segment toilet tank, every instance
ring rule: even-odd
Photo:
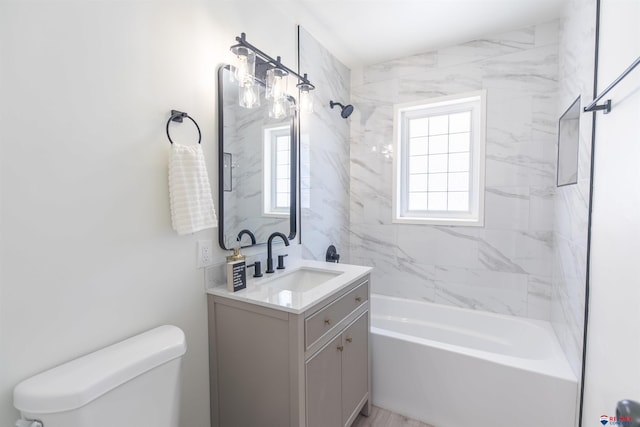
[[[181,329],[174,326],[166,325],[148,331],[41,373],[22,382],[14,388],[14,405],[20,412],[23,419],[41,421],[44,427],[138,427],[142,426],[165,427],[178,427],[181,377],[181,359],[186,350],[185,336]]]

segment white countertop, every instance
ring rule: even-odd
[[[278,270],[271,274],[265,274],[260,278],[253,278],[249,271],[247,276],[247,287],[237,292],[228,292],[226,284],[207,289],[207,293],[245,302],[298,314],[303,312],[321,300],[336,293],[353,282],[362,278],[373,269],[368,267],[346,264],[324,262],[308,260],[299,260],[292,263],[284,270]],[[309,290],[282,290],[277,287],[277,279],[300,268],[316,269],[335,272],[340,274]]]

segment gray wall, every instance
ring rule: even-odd
[[[170,146],[164,130],[171,108],[186,111],[199,122],[215,201],[217,197],[216,71],[219,64],[231,61],[229,47],[243,30],[251,41],[295,68],[296,48],[296,26],[265,5],[252,3],[252,13],[234,3],[216,0],[87,2],[54,0],[45,2],[0,2],[0,93],[1,187],[0,233],[0,426],[12,426],[18,414],[12,407],[12,389],[18,382],[36,373],[158,325],[174,324],[185,330],[187,341],[180,426],[209,427],[208,358],[204,272],[195,268],[196,241],[202,239],[217,241],[217,230],[211,229],[180,237],[171,228],[168,197],[167,169]],[[195,128],[188,122],[172,127],[172,138],[179,143],[195,144]],[[223,261],[225,254],[214,245],[216,262]]]

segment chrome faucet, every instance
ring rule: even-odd
[[[275,237],[280,237],[286,245],[284,246],[289,246],[289,241],[283,233],[279,232],[274,232],[269,236],[267,244],[268,253],[267,260],[267,268],[265,273],[274,273],[273,265],[272,250],[272,242]]]

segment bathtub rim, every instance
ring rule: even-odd
[[[472,357],[488,360],[498,364],[572,382],[577,384],[577,377],[571,368],[550,322],[484,311],[429,302],[382,294],[371,293],[371,333],[399,340],[413,342],[417,344],[436,348]],[[515,320],[533,325],[544,330],[550,341],[551,347],[551,357],[542,359],[529,359],[471,348],[407,334],[402,332],[387,329],[376,326],[376,320],[385,316],[376,314],[375,302],[378,298],[401,302],[405,301],[428,306],[435,306],[456,312],[463,312],[477,316],[484,316],[502,320],[511,321]]]

